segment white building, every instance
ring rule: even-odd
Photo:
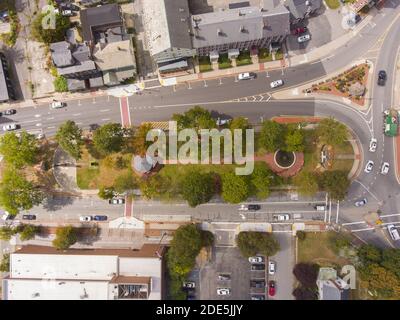
[[[25,246],[10,255],[10,275],[3,279],[3,300],[81,300],[85,299],[93,300],[138,299],[161,300],[163,287],[162,283],[163,265],[162,261],[159,257],[160,249],[159,245],[145,244],[140,250],[118,249],[71,249],[63,251],[59,251],[52,247],[32,246]]]

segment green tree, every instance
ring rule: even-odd
[[[336,146],[343,144],[348,138],[348,132],[347,127],[343,124],[337,121],[332,118],[327,118],[322,120],[319,124],[317,128],[317,134],[321,142],[331,145]]]
[[[214,236],[212,232],[206,230],[202,230],[201,233],[202,243],[202,247],[209,247],[213,245],[214,243]]]
[[[400,279],[400,267],[399,269],[400,263],[400,250],[398,249],[391,248],[389,249],[385,249],[382,254],[382,260],[381,265],[387,269],[388,270],[392,272]]]
[[[285,150],[291,152],[291,151],[296,152],[304,151],[305,146],[304,143],[304,134],[302,129],[297,128],[297,126],[291,125],[289,126],[285,136]]]
[[[247,176],[242,176],[236,175],[232,172],[222,174],[222,196],[224,200],[230,203],[238,203],[243,201],[247,199],[250,194],[250,185],[249,180]]]
[[[36,16],[31,25],[31,34],[36,41],[41,42],[48,44],[59,41],[63,41],[65,37],[66,30],[70,28],[70,22],[68,17],[65,17],[60,14],[56,14],[55,21],[55,28],[43,28],[43,22],[49,22],[50,15],[48,11],[47,13],[41,13]]]
[[[7,226],[2,226],[4,227],[0,227],[0,240],[7,241],[9,241],[11,238],[15,233],[13,229],[11,227]]]
[[[263,163],[261,164],[256,164],[254,168],[254,170],[250,177],[251,181],[254,191],[253,193],[260,199],[264,199],[268,197],[270,193],[270,189],[271,181],[274,177],[274,173]]]
[[[10,270],[10,254],[6,253],[8,254],[3,254],[3,256],[0,265],[0,272],[9,272]]]
[[[137,182],[132,172],[128,171],[129,172],[120,175],[115,179],[114,184],[113,186],[115,191],[119,193],[123,193],[127,191],[130,191],[134,189],[138,186]]]
[[[37,141],[34,135],[29,134],[25,131],[21,132],[19,138],[14,132],[10,133],[7,133],[0,137],[0,154],[3,155],[4,159],[8,164],[13,166],[17,168],[21,168],[25,165],[31,165],[37,162],[37,158],[38,150]]]
[[[312,172],[305,171],[301,171],[294,179],[294,183],[297,187],[298,192],[303,195],[309,196],[313,196],[317,193],[319,189],[317,176]]]
[[[296,236],[298,240],[302,241],[306,239],[306,232],[299,230],[300,231],[296,231]]]
[[[328,192],[331,198],[335,200],[340,200],[338,201],[344,200],[348,189],[350,185],[350,182],[345,171],[336,170],[332,171],[327,171],[323,172],[320,176],[320,184],[323,189]]]
[[[247,119],[243,117],[236,117],[238,118],[233,118],[229,125],[229,129],[233,130],[238,129],[244,130],[252,128],[251,127],[251,126],[248,120],[249,119]]]
[[[53,82],[54,88],[56,92],[68,92],[68,84],[67,80],[64,76],[60,75],[56,77]]]
[[[248,257],[253,256],[257,254],[261,254],[267,256],[272,256],[276,254],[280,250],[280,246],[278,242],[271,233],[261,232],[240,232],[237,237],[236,241],[239,249],[241,253],[244,257]]]
[[[115,196],[115,189],[112,187],[103,187],[103,186],[99,188],[98,196],[102,199],[106,200],[111,199]]]
[[[375,291],[380,297],[385,298],[389,298],[400,299],[400,280],[392,271],[388,270],[381,266],[373,263],[364,268],[360,269],[361,280],[365,282],[367,286],[369,291]]]
[[[84,143],[82,137],[82,130],[76,125],[74,121],[68,120],[58,128],[56,135],[56,139],[60,146],[64,150],[75,159],[81,159],[81,148]]]
[[[110,123],[102,126],[95,130],[93,137],[93,142],[96,149],[101,153],[105,155],[112,153],[121,151],[122,146],[124,141],[123,135],[123,131],[121,125],[117,123]]]
[[[202,173],[199,171],[193,169],[185,174],[180,184],[180,186],[183,198],[188,202],[189,206],[195,207],[203,203],[207,203],[211,199],[214,194],[215,190],[214,185],[214,180],[212,174],[208,173]]]
[[[172,120],[177,122],[178,131],[187,128],[195,128],[196,130],[203,129],[207,129],[216,128],[216,121],[212,118],[211,114],[208,110],[204,109],[199,106],[195,106],[195,107],[187,111],[182,114],[173,114]]]
[[[365,265],[373,263],[380,263],[382,259],[382,254],[381,250],[373,245],[369,244],[365,245],[363,245],[357,249],[357,254],[361,262]]]
[[[150,141],[146,141],[146,138],[147,134],[152,128],[151,124],[141,124],[135,131],[133,139],[134,153],[143,156],[146,154],[148,147],[153,143]]]
[[[56,230],[56,237],[53,241],[52,243],[55,248],[59,250],[65,250],[77,242],[77,237],[76,230],[71,226],[66,226],[64,227],[58,227]]]
[[[22,230],[19,235],[20,235],[20,240],[22,241],[32,240],[39,231],[39,227],[34,225],[24,225]]]
[[[300,282],[303,287],[308,288],[315,288],[319,270],[319,266],[317,264],[303,263],[297,263],[293,269],[293,273],[298,281]]]
[[[191,270],[195,264],[195,260],[201,249],[202,245],[202,239],[200,230],[193,224],[190,224],[179,227],[175,232],[173,238],[170,243],[170,247],[167,254],[167,264],[169,269],[171,273],[185,277]]]
[[[295,288],[292,293],[296,300],[315,300],[319,299],[317,293],[315,288],[314,290],[306,287],[300,286],[296,288]]]
[[[29,210],[34,206],[40,204],[44,197],[43,193],[30,182],[25,179],[19,172],[11,168],[7,168],[3,173],[3,179],[0,185],[0,205],[7,211],[11,214],[16,215],[21,210]]]
[[[262,127],[259,139],[260,146],[264,148],[269,152],[273,152],[284,147],[285,127],[274,121],[268,120],[264,121]]]
[[[329,244],[331,248],[335,253],[339,255],[341,251],[350,247],[351,245],[351,238],[347,235],[343,233],[331,233],[329,241]]]

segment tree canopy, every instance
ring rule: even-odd
[[[319,124],[317,128],[317,133],[321,142],[331,145],[337,146],[343,144],[348,138],[348,131],[346,126],[332,118],[324,118]]]
[[[203,173],[196,170],[192,170],[183,177],[181,184],[181,190],[183,198],[188,202],[189,206],[195,207],[203,203],[207,203],[211,199],[215,192],[213,175],[209,173]]]
[[[319,189],[317,176],[312,172],[305,171],[301,171],[295,178],[294,176],[294,183],[297,187],[298,192],[303,195],[309,196],[313,196],[317,193]]]
[[[266,163],[262,163],[260,164],[256,164],[254,168],[254,170],[250,177],[252,186],[254,190],[253,191],[252,193],[256,194],[257,198],[262,199],[264,199],[268,197],[270,193],[270,190],[271,180],[273,180],[275,175],[274,174],[265,164]]]
[[[325,191],[329,193],[330,197],[335,200],[340,200],[338,201],[344,200],[348,189],[350,185],[350,182],[347,176],[347,172],[339,170],[334,170],[332,171],[326,171],[321,174],[319,179],[320,181],[320,185]]]
[[[43,28],[43,21],[46,26],[47,23],[50,27],[51,19],[51,12],[45,13],[39,13],[33,21],[31,27],[31,33],[34,39],[38,41],[38,42],[42,42],[48,44],[56,42],[63,41],[65,37],[66,30],[70,28],[70,21],[68,17],[63,16],[60,14],[56,14],[54,18],[55,18],[55,28]]]
[[[284,145],[285,127],[277,122],[270,120],[266,120],[268,121],[264,121],[262,126],[259,140],[260,146],[264,148],[269,152],[273,152],[283,147]]]
[[[135,130],[133,139],[134,153],[143,156],[146,154],[148,147],[153,143],[150,141],[146,141],[146,137],[148,132],[153,128],[150,124],[142,124]]]
[[[299,152],[304,151],[305,146],[304,143],[304,134],[303,129],[297,127],[297,125],[289,125],[285,136],[285,148],[284,146],[285,151],[292,152]]]
[[[84,143],[82,137],[82,130],[76,125],[74,121],[68,120],[58,128],[56,135],[56,139],[60,146],[64,150],[70,155],[77,160],[81,158],[81,148]]]
[[[64,227],[58,227],[56,231],[56,237],[53,241],[52,243],[55,248],[59,250],[65,250],[77,242],[77,237],[76,230],[71,226],[66,226]]]
[[[110,153],[122,151],[121,150],[124,141],[123,134],[123,129],[119,123],[108,123],[96,129],[93,135],[93,142],[95,147],[98,151],[104,155],[110,154]]]
[[[246,176],[242,176],[236,175],[232,172],[229,172],[222,175],[222,196],[224,200],[230,203],[238,203],[243,201],[247,199],[250,194],[250,187],[249,178]]]
[[[316,286],[316,282],[318,275],[319,270],[319,266],[315,264],[303,263],[297,263],[293,269],[293,273],[298,281],[300,282],[303,287],[308,288],[313,288]]]
[[[22,241],[32,240],[39,231],[39,227],[35,225],[26,224],[28,225],[23,225],[23,227],[19,234],[21,242]]]
[[[216,128],[216,121],[212,118],[211,113],[207,110],[196,105],[195,107],[187,111],[182,114],[174,114],[172,119],[177,122],[178,131],[187,128],[193,128],[197,130],[204,129],[209,129]]]
[[[19,138],[14,132],[7,133],[0,137],[0,154],[2,154],[6,163],[13,166],[17,168],[21,168],[25,165],[31,165],[36,163],[37,156],[38,152],[37,141],[34,135],[29,134],[25,131],[21,131]]]
[[[276,254],[280,250],[280,246],[278,241],[274,237],[271,233],[261,232],[240,232],[237,237],[236,241],[239,249],[241,253],[244,257],[248,257],[253,256],[257,254],[261,254],[267,256],[272,256]]]
[[[0,272],[9,272],[10,270],[10,255],[8,252],[7,254],[3,254],[2,259],[0,265]]]

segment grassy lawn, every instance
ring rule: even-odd
[[[231,68],[232,66],[231,60],[228,58],[228,54],[223,54],[222,56],[221,54],[218,60],[219,65],[219,69],[222,69]]]
[[[237,66],[247,65],[252,64],[252,60],[250,56],[250,52],[248,51],[245,51],[241,52],[237,59]]]
[[[77,178],[77,183],[80,189],[97,189],[101,186],[111,186],[117,177],[131,172],[133,174],[130,164],[132,158],[132,154],[115,154],[99,160],[91,155],[85,146],[82,151],[82,159],[78,161]],[[115,162],[118,157],[122,157],[126,164],[126,168],[120,169],[115,166]],[[94,162],[98,163],[98,167],[90,164]]]
[[[336,234],[335,232],[321,232],[313,233],[307,232],[305,240],[301,241],[298,241],[298,262],[316,263],[323,267],[330,266],[334,267],[341,266],[348,263],[347,259],[340,257],[333,251],[329,245],[330,241]]]
[[[214,70],[212,68],[212,66],[209,57],[198,57],[199,65],[200,72],[206,72]]]
[[[283,59],[283,54],[280,50],[276,52],[275,57],[276,60],[280,60]]]
[[[268,50],[269,49],[264,48],[260,48],[262,49],[259,49],[259,62],[262,63],[272,61],[272,56]]]
[[[339,0],[326,0],[325,2],[330,9],[338,9],[340,7],[340,3]]]

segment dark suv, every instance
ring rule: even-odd
[[[378,85],[383,86],[385,85],[387,79],[387,75],[385,71],[384,70],[380,70],[378,74]]]
[[[251,267],[251,271],[260,271],[265,270],[265,264],[252,264]]]
[[[265,282],[264,280],[251,280],[250,283],[250,287],[255,288],[264,288],[266,283]]]

